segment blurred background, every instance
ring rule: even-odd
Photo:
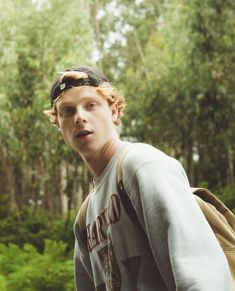
[[[73,248],[74,240],[72,230],[74,220],[79,207],[91,188],[92,179],[79,157],[65,145],[58,132],[41,111],[50,107],[49,94],[51,84],[58,72],[70,66],[91,65],[100,68],[126,98],[128,104],[122,124],[121,135],[123,139],[150,143],[180,160],[185,168],[192,186],[208,187],[231,208],[235,211],[235,81],[235,0],[113,0],[109,1],[103,0],[0,0],[0,84],[0,183],[0,291],[74,291],[73,270]]]

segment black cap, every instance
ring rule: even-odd
[[[108,78],[101,72],[96,69],[96,68],[85,66],[80,66],[82,67],[78,67],[66,69],[57,77],[52,86],[50,95],[51,103],[52,105],[54,101],[63,91],[73,87],[80,86],[90,86],[97,87],[101,84],[105,82],[109,82]],[[69,78],[71,77],[64,77],[62,81],[60,81],[60,78],[62,74],[70,71],[74,71],[83,72],[87,74],[89,78],[74,79]]]

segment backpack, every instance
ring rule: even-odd
[[[191,187],[192,192],[198,204],[215,235],[227,259],[233,281],[234,289],[235,291],[235,216],[232,211],[231,211],[211,192],[205,188],[195,188]],[[129,150],[125,150],[121,155],[118,161],[117,166],[117,177],[118,193],[122,202],[123,206],[127,211],[132,220],[142,231],[144,236],[146,235],[145,231],[144,231],[129,197],[129,196],[125,190],[123,182],[122,164],[125,157],[128,151]],[[85,243],[87,242],[86,223],[86,219],[87,209],[89,202],[89,194],[81,207],[78,214],[78,220],[79,226],[83,234],[83,238]]]

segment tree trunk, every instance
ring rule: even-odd
[[[233,150],[230,144],[229,144],[227,148],[228,150],[228,159],[227,176],[227,183],[229,184],[233,184],[234,182],[234,155]]]
[[[101,71],[103,71],[103,47],[101,35],[100,30],[100,22],[98,18],[97,20],[97,16],[99,9],[99,1],[97,0],[93,0],[95,1],[91,1],[90,8],[90,16],[95,38],[96,48],[99,54],[98,63],[98,65]]]

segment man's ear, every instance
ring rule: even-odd
[[[61,130],[60,127],[58,120],[57,114],[54,119],[54,125],[57,129],[59,132]]]
[[[116,123],[118,119],[118,113],[117,104],[113,104],[111,105],[112,119],[114,123]]]
[[[57,125],[55,125],[58,131],[60,132],[61,131],[61,127],[60,129],[59,125],[55,124]]]
[[[52,109],[46,110],[43,111],[44,114],[49,118],[51,123],[53,123],[51,124],[57,128],[57,129],[61,127],[59,125],[57,113],[53,107]]]

